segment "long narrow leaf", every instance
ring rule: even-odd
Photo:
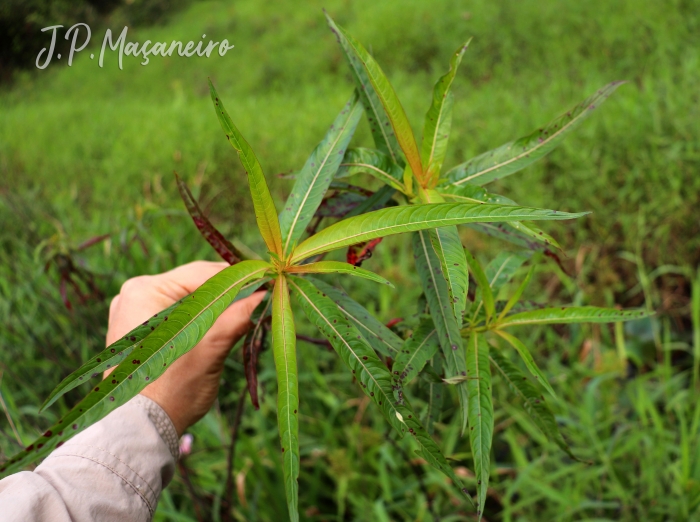
[[[471,273],[476,281],[487,317],[487,322],[495,313],[495,303],[493,294],[490,283],[480,264],[470,252],[465,251]]]
[[[499,328],[523,325],[538,324],[559,324],[582,323],[608,323],[642,319],[652,314],[644,310],[620,310],[590,306],[577,307],[547,308],[522,312],[507,316],[497,324]]]
[[[561,434],[555,418],[546,403],[541,393],[530,383],[525,375],[502,354],[497,350],[490,350],[489,357],[491,362],[505,380],[510,390],[523,400],[524,409],[530,416],[545,435],[571,457],[576,460],[580,460],[573,453]]]
[[[421,150],[421,159],[426,175],[426,179],[430,181],[430,186],[434,186],[438,178],[445,156],[451,128],[452,117],[453,95],[450,89],[469,42],[458,48],[451,58],[449,71],[438,80],[434,87],[432,104],[425,117]]]
[[[330,26],[337,35],[346,54],[352,54],[356,58],[355,63],[359,60],[369,80],[369,85],[360,81],[361,88],[366,91],[373,90],[384,109],[399,144],[411,169],[418,179],[422,179],[423,169],[417,145],[410,124],[403,108],[393,88],[378,64],[362,45],[326,15]]]
[[[441,266],[443,275],[446,281],[452,307],[459,327],[461,328],[466,305],[469,279],[466,258],[457,227],[452,226],[434,229],[429,231],[430,241]],[[423,196],[426,203],[444,203],[441,195],[434,190],[430,189],[423,192]]]
[[[567,134],[571,132],[581,123],[624,82],[616,81],[605,86],[566,113],[529,135],[508,143],[474,158],[449,170],[446,174],[451,183],[458,185],[466,183],[481,185],[506,177],[526,167],[544,156],[559,145]]]
[[[511,296],[506,303],[498,318],[500,322],[520,299],[523,293],[529,284],[531,280],[534,273],[534,266],[532,266],[524,279],[516,290]]]
[[[429,310],[435,326],[442,351],[446,361],[446,378],[461,377],[466,377],[466,368],[465,353],[459,325],[452,309],[446,282],[442,274],[439,262],[429,242],[429,232],[421,231],[413,235],[413,249],[416,266],[428,304]],[[466,384],[460,382],[456,387],[459,400],[463,431],[466,427],[467,417],[468,392]]]
[[[515,221],[498,225],[482,224],[473,224],[468,226],[487,234],[512,243],[518,246],[527,248],[531,250],[547,250],[550,245],[561,251],[561,247],[555,239],[542,230],[530,223],[526,224]],[[457,186],[451,185],[438,187],[441,196],[449,202],[458,202],[475,203],[479,202],[518,206],[515,202],[503,196],[488,192],[481,187],[467,184]]]
[[[251,280],[260,279],[271,267],[268,263],[260,261],[243,261],[220,272],[208,280],[193,293],[165,319],[112,373],[109,377],[100,383],[77,405],[33,443],[6,463],[0,465],[0,475],[11,473],[31,462],[42,458],[70,438],[126,402],[165,372],[168,366],[198,343],[212,324],[233,300],[243,285]]]
[[[389,186],[384,186],[363,202],[362,202],[344,216],[348,218],[356,216],[382,208],[390,202],[396,191],[395,189]]]
[[[326,297],[307,280],[291,277],[290,285],[294,290],[301,305],[310,321],[322,332],[351,371],[365,394],[375,402],[389,423],[402,436],[406,433],[411,434],[419,446],[421,456],[432,466],[444,473],[460,490],[471,503],[471,499],[437,445],[427,433],[414,413],[407,404],[397,404],[394,399],[392,378],[389,371],[357,329],[347,320],[330,299]]]
[[[395,359],[392,368],[393,378],[402,386],[410,383],[419,373],[428,361],[433,358],[439,347],[438,336],[435,327],[431,318],[424,318],[416,329],[408,339],[406,339],[401,349]]]
[[[502,251],[485,267],[484,271],[485,275],[495,297],[503,285],[510,281],[520,267],[531,257],[525,253],[515,252],[510,252]]]
[[[298,389],[298,378],[296,354],[296,335],[293,315],[290,304],[288,283],[286,277],[279,277],[276,281],[272,298],[272,345],[278,384],[278,421],[283,457],[283,470],[288,509],[291,522],[299,521],[298,508],[298,480],[300,463],[298,434],[299,430],[298,419],[299,398]]]
[[[469,405],[468,414],[470,441],[474,462],[478,496],[477,509],[477,514],[480,521],[483,512],[487,494],[490,471],[490,455],[494,426],[490,368],[489,363],[489,346],[483,336],[473,333],[468,341],[467,352],[467,369],[469,396]]]
[[[269,251],[281,257],[283,256],[281,232],[277,212],[260,164],[252,149],[236,127],[228,114],[213,85],[210,80],[210,96],[215,106],[216,114],[230,144],[237,152],[240,160],[247,174],[252,199],[258,227]]]
[[[291,262],[296,263],[311,256],[377,238],[401,233],[460,224],[480,222],[502,222],[526,220],[558,220],[571,219],[585,215],[585,213],[569,213],[550,210],[502,205],[457,203],[452,203],[415,205],[387,208],[343,220],[328,227],[298,245],[292,254]]]
[[[188,211],[195,225],[202,235],[222,258],[231,265],[238,263],[246,257],[217,230],[202,211],[189,189],[183,180],[175,173],[178,189]]]
[[[440,421],[441,417],[445,391],[445,386],[440,378],[436,379],[430,379],[427,384],[428,392],[427,406],[424,415],[424,423],[427,431],[431,436],[434,430],[435,423]],[[430,370],[439,376],[442,369],[442,362],[439,356],[434,356],[430,365],[424,369]],[[424,370],[423,374],[428,373]]]
[[[537,365],[528,349],[518,338],[503,331],[495,330],[495,332],[509,343],[518,353],[530,372],[541,385],[554,397],[557,396],[545,376]]]
[[[59,398],[69,391],[92,378],[98,377],[106,370],[117,365],[126,357],[149,335],[163,322],[163,318],[167,316],[182,303],[179,301],[164,310],[156,314],[144,324],[140,325],[93,357],[61,381],[46,399],[39,411],[43,411],[50,406]]]
[[[350,177],[359,174],[368,174],[376,178],[395,189],[405,193],[406,189],[402,183],[401,178],[403,171],[398,165],[393,162],[389,156],[378,150],[363,148],[354,148],[347,151],[336,174],[336,178]]]
[[[321,261],[302,265],[298,265],[292,266],[287,269],[288,273],[306,274],[319,273],[339,273],[346,274],[367,279],[387,285],[393,288],[394,286],[386,279],[370,271],[348,263],[335,261]]]
[[[341,311],[360,331],[365,338],[377,352],[389,357],[395,357],[402,347],[404,341],[378,320],[364,307],[348,296],[348,294],[316,278],[308,277],[311,282],[335,303]]]
[[[279,217],[281,231],[283,239],[283,251],[285,255],[302,235],[320,204],[338,169],[348,144],[354,133],[362,113],[362,109],[358,102],[357,94],[355,92],[335,120],[323,139],[315,148],[297,177],[293,188]]]

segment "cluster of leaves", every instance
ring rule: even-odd
[[[357,88],[295,178],[295,183],[281,213],[277,213],[258,159],[229,116],[213,85],[209,88],[220,125],[246,171],[258,228],[268,250],[266,260],[249,258],[214,229],[181,179],[177,183],[194,222],[216,251],[231,265],[174,305],[151,318],[66,377],[45,401],[44,409],[69,390],[117,364],[115,371],[34,443],[0,467],[0,474],[7,474],[39,458],[124,403],[165,372],[171,363],[195,346],[227,306],[263,287],[268,294],[254,314],[255,326],[243,343],[250,397],[257,406],[256,361],[269,324],[278,384],[278,421],[284,465],[284,479],[290,520],[298,520],[299,400],[296,354],[296,330],[290,295],[294,295],[302,311],[342,359],[365,394],[373,401],[399,436],[411,435],[423,460],[446,475],[471,504],[470,497],[430,434],[446,390],[457,395],[461,431],[469,431],[477,483],[477,512],[481,514],[488,486],[493,425],[491,368],[500,373],[542,431],[572,456],[541,391],[554,392],[525,346],[509,329],[528,324],[619,321],[642,317],[645,312],[582,307],[527,309],[518,303],[533,271],[506,301],[497,300],[500,291],[529,256],[525,254],[501,254],[484,269],[461,243],[457,225],[469,226],[532,250],[558,248],[554,239],[526,221],[571,219],[583,215],[518,206],[507,198],[487,192],[481,185],[518,171],[550,151],[619,85],[610,84],[558,119],[538,131],[441,173],[451,125],[452,96],[450,88],[467,45],[460,47],[451,60],[449,71],[438,80],[426,118],[420,150],[399,100],[379,66],[359,42],[328,18],[352,71]],[[357,265],[369,256],[382,237],[411,231],[416,268],[422,283],[427,310],[406,340],[372,317],[363,306],[312,274],[341,273],[389,285],[389,281]],[[419,375],[429,383],[430,406],[422,417],[415,412],[404,389]],[[364,111],[369,121],[376,149],[347,148]],[[495,342],[501,338],[517,352],[537,383],[532,383]],[[374,193],[345,180],[366,173],[384,182],[384,187]],[[326,252],[348,248],[348,263],[322,260]],[[337,220],[316,233],[322,222]],[[477,287],[470,290],[470,274]]]

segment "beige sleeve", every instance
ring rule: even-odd
[[[162,490],[172,478],[178,453],[178,439],[175,429],[166,413],[152,400],[139,395],[75,437],[53,452],[32,472],[19,472],[0,481],[0,518],[4,522],[15,522],[150,521]]]

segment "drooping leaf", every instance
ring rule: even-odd
[[[260,164],[251,147],[233,123],[217,93],[211,81],[209,81],[210,93],[221,126],[231,146],[236,150],[247,175],[258,227],[269,251],[281,257],[283,253],[282,248],[282,237],[276,209]]]
[[[427,433],[407,403],[397,404],[394,399],[391,374],[361,334],[338,309],[334,302],[307,280],[295,277],[290,277],[290,286],[295,292],[299,302],[308,318],[330,342],[343,361],[351,371],[365,394],[370,397],[379,408],[391,426],[402,436],[406,433],[411,434],[420,448],[420,455],[432,466],[444,473],[461,491],[471,503],[471,499],[437,445]]]
[[[498,327],[502,328],[521,325],[538,324],[559,324],[582,323],[608,323],[641,319],[647,317],[652,314],[644,310],[620,310],[590,306],[573,307],[546,308],[522,312],[507,316],[500,321]]]
[[[497,350],[490,350],[489,355],[490,360],[494,367],[502,376],[513,393],[522,399],[524,408],[536,424],[545,435],[571,457],[576,460],[580,460],[573,453],[561,434],[555,418],[546,403],[544,397],[518,368],[514,365],[502,354]]]
[[[299,445],[299,438],[298,412],[299,404],[297,363],[296,356],[296,335],[293,315],[290,303],[288,283],[286,277],[282,276],[277,278],[272,297],[272,345],[278,384],[278,394],[277,413],[283,459],[283,470],[287,503],[291,522],[299,521],[298,507]]]
[[[405,193],[407,191],[401,182],[403,169],[393,162],[388,155],[378,150],[363,148],[350,148],[346,153],[336,174],[336,178],[348,177],[360,174],[368,174],[376,178],[395,189]]]
[[[452,117],[453,95],[450,89],[465,51],[470,42],[468,42],[458,48],[451,58],[449,71],[438,80],[434,87],[432,104],[425,117],[421,150],[421,161],[426,174],[426,179],[430,180],[429,186],[434,186],[438,179],[445,156],[451,128]]]
[[[466,376],[466,368],[465,353],[459,325],[453,311],[450,301],[447,285],[435,253],[430,244],[429,231],[421,231],[413,235],[413,250],[416,267],[421,280],[423,290],[428,303],[428,307],[436,329],[440,346],[446,361],[446,374],[448,378],[458,376]],[[467,416],[468,393],[466,384],[457,384],[456,389],[459,400],[463,431],[466,426]]]
[[[251,401],[255,409],[259,411],[258,386],[258,357],[263,345],[266,329],[265,331],[264,323],[270,315],[272,301],[268,292],[265,298],[259,304],[251,315],[251,321],[255,325],[248,332],[244,340],[243,347],[244,369],[246,378],[246,382]]]
[[[478,290],[486,315],[487,321],[495,315],[495,303],[493,294],[490,283],[486,276],[481,265],[471,253],[465,250],[465,252],[471,273],[475,280],[478,286],[477,292]]]
[[[297,263],[311,256],[377,238],[401,233],[453,225],[480,222],[501,222],[526,220],[555,220],[572,219],[586,214],[567,213],[550,210],[500,205],[459,203],[425,204],[387,208],[343,220],[328,227],[299,244],[293,252],[291,263]]]
[[[412,171],[418,179],[422,179],[423,170],[417,145],[410,124],[403,108],[393,88],[378,64],[362,45],[337,24],[326,14],[331,29],[335,32],[346,55],[354,55],[355,60],[350,60],[352,68],[359,61],[363,68],[370,83],[364,82],[358,78],[360,84],[358,88],[366,92],[373,90],[381,104],[398,142]],[[394,157],[394,163],[399,163]],[[376,122],[381,124],[381,119]]]
[[[298,265],[292,266],[287,269],[288,273],[302,274],[325,273],[339,273],[346,274],[367,279],[387,285],[393,288],[393,285],[386,279],[370,271],[351,264],[337,261],[321,261],[302,265]]]
[[[202,211],[189,189],[183,180],[175,173],[178,189],[188,211],[195,225],[202,235],[222,258],[231,265],[239,262],[246,257],[218,231]]]
[[[520,267],[531,257],[525,253],[519,252],[512,252],[502,251],[487,265],[484,271],[486,277],[495,297],[503,285],[510,281]]]
[[[355,92],[336,118],[323,139],[316,147],[297,176],[294,186],[279,217],[281,231],[283,239],[283,250],[284,254],[288,253],[301,236],[314,215],[331,183],[336,174],[348,144],[354,133],[362,113],[357,94]]]
[[[348,296],[348,294],[316,278],[308,277],[315,287],[320,290],[334,302],[341,311],[360,331],[364,337],[378,353],[393,358],[401,349],[404,341],[378,320],[364,307]]]
[[[446,281],[451,304],[459,327],[461,328],[466,304],[469,281],[467,262],[457,227],[452,226],[434,229],[429,231],[430,241],[441,266],[442,273]],[[423,191],[425,203],[444,203],[442,197],[435,190],[430,189]]]
[[[376,147],[381,151],[389,155],[394,163],[402,166],[401,150],[386,112],[378,95],[374,89],[363,65],[357,54],[343,32],[341,32],[332,19],[326,14],[327,21],[331,30],[335,35],[348,62],[362,103],[366,112]]]
[[[90,393],[61,419],[28,447],[0,467],[0,476],[12,473],[29,463],[42,458],[70,438],[126,402],[165,372],[168,366],[198,343],[212,324],[233,300],[243,285],[250,281],[262,278],[271,267],[270,263],[248,260],[227,268],[213,276],[188,297],[149,335],[131,353],[108,377],[92,389]]]
[[[394,379],[402,386],[410,383],[418,374],[429,360],[433,358],[439,347],[439,343],[437,333],[435,327],[431,318],[424,318],[416,329],[409,338],[405,340],[401,349],[395,359],[392,368],[392,374]]]
[[[580,124],[624,82],[615,81],[605,86],[563,115],[552,121],[542,128],[526,136],[478,156],[449,170],[446,174],[451,183],[459,185],[467,183],[478,185],[483,185],[492,181],[506,177],[526,167],[544,156],[559,145],[567,134],[571,132]]]
[[[537,381],[554,397],[557,397],[553,389],[549,383],[546,377],[538,367],[527,347],[516,337],[502,330],[495,330],[495,332],[509,343],[517,351],[527,368]]]
[[[473,454],[478,496],[477,509],[478,520],[482,516],[487,495],[490,470],[490,455],[494,426],[490,368],[489,363],[489,347],[482,335],[472,333],[468,341],[467,352],[467,369],[469,397],[468,419],[471,449]]]

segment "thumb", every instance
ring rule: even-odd
[[[231,305],[225,310],[206,334],[204,339],[213,345],[217,351],[221,350],[224,355],[227,354],[230,349],[248,330],[251,326],[250,316],[257,306],[263,299],[267,292],[265,291],[260,291]]]

